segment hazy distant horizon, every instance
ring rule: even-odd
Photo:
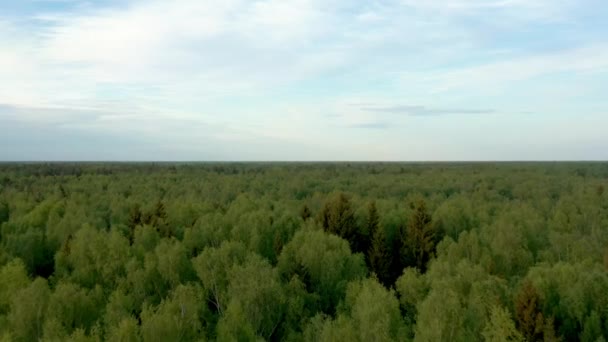
[[[5,164],[170,164],[270,164],[373,164],[478,164],[597,164],[608,163],[608,160],[0,160],[0,165]]]
[[[0,3],[0,161],[194,161],[262,161],[603,161],[608,160],[608,20],[608,2],[597,0],[468,0],[384,0],[369,2],[302,0],[211,1],[185,0],[25,0]]]

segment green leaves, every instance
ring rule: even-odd
[[[118,232],[114,230],[107,232],[98,230],[86,225],[71,238],[65,241],[63,247],[56,256],[57,274],[69,279],[87,288],[92,288],[98,284],[113,289],[121,279],[126,275],[125,266],[131,255],[128,240]]]
[[[490,318],[488,323],[484,329],[482,334],[486,342],[504,342],[508,341],[517,342],[521,342],[525,341],[522,335],[515,327],[515,325],[510,316],[510,313],[504,308],[494,305],[490,311]]]
[[[19,259],[13,259],[12,261],[0,268],[0,291],[0,316],[8,313],[11,300],[16,294],[20,290],[28,286],[30,282],[24,263]]]
[[[606,294],[608,290],[608,275],[601,265],[589,261],[573,264],[559,263],[551,266],[545,265],[532,268],[526,278],[533,286],[539,298],[542,313],[545,319],[553,319],[557,333],[566,339],[571,340],[580,338],[581,334],[584,330],[585,325],[589,325],[588,330],[590,335],[597,335],[597,329],[591,328],[597,325],[591,322],[598,319],[592,316],[599,315],[599,320],[605,322],[608,318],[608,314],[605,309],[608,305],[608,298]],[[605,326],[600,334],[606,336],[607,332]],[[547,333],[546,322],[543,333]],[[549,334],[554,333],[549,330]]]
[[[205,306],[203,293],[202,289],[194,285],[178,285],[168,298],[162,301],[156,308],[148,307],[144,308],[141,315],[141,333],[144,342],[153,341],[191,341],[206,337],[201,319]],[[122,323],[124,332],[120,331],[118,332],[126,334],[135,329],[127,318],[126,322]]]
[[[229,282],[229,273],[233,266],[238,265],[243,263],[248,255],[246,248],[241,243],[231,242],[227,242],[216,248],[210,248],[206,249],[198,256],[192,260],[193,266],[201,282],[203,287],[208,293],[210,303],[220,315],[226,310],[226,306],[228,302],[227,294]]]
[[[61,282],[57,286],[49,298],[48,304],[47,319],[45,323],[45,335],[53,335],[49,338],[61,338],[67,334],[71,334],[75,329],[80,328],[88,332],[92,328],[100,317],[104,306],[102,289],[98,286],[92,290],[88,290],[70,282]]]
[[[344,295],[347,283],[353,280],[360,279],[366,275],[366,270],[362,254],[352,254],[346,241],[336,236],[327,234],[320,230],[308,229],[297,232],[294,237],[285,247],[279,258],[278,269],[284,280],[296,275],[302,280],[309,292],[318,294],[320,298],[319,306],[322,311],[329,313],[333,312],[335,307]]]
[[[126,342],[137,342],[141,341],[140,334],[140,329],[139,322],[135,318],[131,317],[127,317],[122,320],[118,323],[114,325],[110,325],[107,332],[107,340],[113,341]]]
[[[361,281],[355,281],[348,284],[345,300],[336,318],[332,320],[320,316],[311,322],[308,333],[310,340],[321,341],[332,341],[346,339],[350,341],[402,341],[407,339],[408,329],[400,313],[398,301],[393,291],[388,291],[374,279],[368,279]]]
[[[358,336],[360,341],[387,341],[404,340],[407,333],[407,328],[405,325],[399,309],[399,303],[393,291],[386,290],[383,286],[373,279],[369,279],[361,281],[353,282],[348,285],[345,302],[345,310],[344,314],[350,316],[354,324],[353,328]]]
[[[240,341],[382,341],[403,340],[438,341],[605,340],[608,335],[608,229],[608,195],[600,190],[608,171],[604,164],[350,164],[206,164],[0,165],[0,340],[21,341],[190,341],[195,340]]]
[[[403,297],[402,302],[407,309],[412,304],[416,305],[417,310],[415,334],[416,340],[425,341],[459,341],[482,340],[482,329],[486,326],[489,315],[489,310],[492,305],[506,302],[507,285],[503,280],[489,274],[480,266],[464,260],[456,264],[451,263],[445,260],[439,260],[433,263],[422,279],[408,271],[404,275],[398,282],[398,289]],[[425,283],[428,283],[428,294],[420,300],[420,294],[427,292]],[[408,288],[409,283],[412,288]]]
[[[11,298],[10,309],[8,316],[8,321],[15,341],[31,341],[40,339],[43,335],[43,327],[47,314],[47,308],[51,294],[46,280],[37,277],[32,283],[16,292]]]
[[[283,286],[280,281],[276,270],[271,267],[269,263],[258,256],[253,255],[242,265],[236,265],[230,271],[227,295],[230,299],[226,313],[220,320],[219,326],[227,326],[226,320],[230,320],[232,316],[237,316],[252,329],[256,335],[268,340],[276,333],[285,316],[287,300]],[[232,332],[224,331],[225,334],[232,335]]]
[[[195,275],[190,261],[188,257],[187,251],[180,241],[173,239],[163,239],[155,249],[155,254],[158,261],[157,267],[160,274],[163,279],[168,282],[171,288],[176,288],[178,285],[194,279]]]

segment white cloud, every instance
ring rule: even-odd
[[[571,0],[460,0],[448,1],[378,0],[356,5],[346,0],[327,1],[315,0],[175,0],[132,0],[116,2],[104,7],[86,6],[74,7],[68,12],[40,12],[19,20],[0,19],[0,103],[27,108],[53,108],[18,112],[28,121],[57,122],[53,118],[71,121],[70,128],[157,136],[179,121],[189,123],[180,126],[173,138],[185,147],[188,141],[196,141],[202,126],[214,128],[204,130],[204,135],[222,142],[242,141],[292,142],[304,147],[311,138],[324,146],[334,146],[338,151],[354,141],[372,144],[366,151],[388,151],[379,140],[358,138],[348,127],[389,127],[376,113],[354,108],[348,104],[366,99],[381,107],[412,103],[433,108],[472,108],[466,101],[475,95],[548,74],[596,72],[608,68],[608,46],[604,42],[572,48],[570,44],[559,53],[543,54],[527,51],[515,58],[510,46],[499,42],[489,50],[487,27],[505,33],[514,28],[551,24],[554,20],[568,20],[568,11],[577,4]],[[322,87],[328,94],[311,95],[299,94],[301,87]],[[76,117],[86,111],[104,113],[93,120],[80,122]],[[406,124],[408,119],[389,124]]]
[[[45,24],[35,28],[20,26],[0,27],[1,31],[18,38],[2,42],[0,74],[13,85],[13,90],[0,99],[6,102],[12,97],[22,102],[28,99],[46,105],[53,101],[66,105],[72,102],[96,102],[101,96],[98,85],[111,85],[157,102],[184,94],[184,100],[191,100],[188,94],[197,93],[194,97],[209,97],[258,91],[321,75],[332,70],[343,69],[386,72],[386,67],[403,68],[405,63],[417,63],[417,54],[425,53],[430,62],[435,54],[440,59],[450,58],[450,48],[459,50],[473,48],[475,38],[466,29],[440,19],[411,12],[410,7],[424,8],[435,11],[503,7],[511,8],[550,7],[547,1],[431,1],[378,2],[347,12],[349,2],[342,0],[329,3],[317,0],[209,1],[184,0],[170,1],[151,0],[126,2],[119,8],[92,8],[66,13],[39,13],[33,16]],[[411,49],[417,53],[403,55],[403,49]],[[157,91],[146,95],[150,87]],[[385,53],[375,54],[377,48]],[[355,18],[363,18],[363,24]]]
[[[508,85],[513,82],[529,80],[540,76],[559,73],[579,73],[605,71],[608,67],[608,44],[585,47],[548,54],[544,54],[487,63],[470,67],[452,69],[418,74],[410,73],[403,77],[407,80],[411,80],[412,76],[426,83],[432,87],[434,92],[445,92],[460,88],[477,89],[486,91],[490,88],[500,88]]]
[[[507,16],[518,22],[533,20],[543,20],[552,21],[560,19],[565,19],[569,10],[573,8],[577,2],[573,0],[452,0],[448,1],[438,0],[427,0],[423,1],[409,0],[401,0],[402,4],[411,8],[415,8],[421,10],[432,11],[440,14],[453,16],[481,14],[483,12],[493,11],[492,16],[497,17]]]
[[[1,41],[2,51],[10,51],[10,56],[4,56],[0,71],[11,74],[4,80],[22,77],[29,85],[36,84],[39,90],[15,87],[15,91],[37,95],[40,102],[47,104],[46,94],[54,94],[58,101],[91,102],[100,97],[98,86],[113,86],[132,90],[135,96],[154,88],[156,98],[197,92],[198,98],[246,91],[254,92],[264,88],[311,77],[342,63],[344,52],[336,49],[318,49],[312,42],[325,34],[332,21],[319,7],[319,3],[303,0],[287,2],[271,0],[251,2],[247,1],[206,1],[183,0],[174,2],[160,1],[137,1],[123,7],[69,13],[37,14],[35,20],[44,22],[41,28],[31,32],[31,27],[11,27],[18,35],[17,40],[29,45],[30,52],[21,51]],[[30,75],[18,72],[18,67],[33,69]],[[11,65],[4,60],[9,58],[19,65]],[[35,59],[23,58],[35,54]],[[6,93],[2,100],[8,101]]]

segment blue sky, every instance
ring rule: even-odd
[[[0,1],[0,160],[550,160],[608,160],[608,3],[604,0],[390,0],[383,1],[309,0],[114,0],[92,1],[68,0]]]

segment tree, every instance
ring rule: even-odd
[[[312,216],[312,213],[308,205],[304,204],[301,209],[300,212],[300,217],[305,221]]]
[[[523,282],[515,299],[515,315],[519,331],[520,331],[525,339],[529,341],[534,341],[542,338],[544,323],[544,318],[541,310],[540,297],[536,289],[532,283],[528,280]]]
[[[247,321],[246,315],[243,311],[243,309],[239,302],[233,302],[226,311],[226,315],[218,322],[217,329],[217,341],[263,341],[263,339],[256,335],[255,329],[250,322]]]
[[[134,231],[135,227],[142,224],[142,212],[139,205],[135,205],[130,208],[128,221],[127,224],[130,229]]]
[[[600,341],[600,338],[604,337],[602,333],[602,323],[600,315],[596,311],[592,311],[591,313],[585,321],[584,325],[583,330],[580,336],[580,340],[584,342],[589,342]]]
[[[344,340],[345,341],[356,341],[358,342],[359,338],[355,332],[354,323],[347,316],[339,315],[335,320],[331,320],[327,315],[319,314],[311,319],[304,332],[304,341],[314,341],[327,342]]]
[[[20,258],[26,266],[30,274],[36,276],[49,277],[54,271],[53,256],[54,252],[49,245],[44,228],[33,227],[23,223],[15,223],[9,222],[0,226],[0,234],[2,238],[3,247],[11,256]]]
[[[142,223],[142,213],[139,205],[134,205],[136,206],[131,207],[129,211],[129,215],[127,225],[129,229],[129,234],[128,236],[130,243],[133,243],[135,232],[136,227],[141,225]]]
[[[406,266],[415,266],[423,272],[426,270],[426,264],[434,254],[437,241],[436,230],[432,223],[432,219],[426,208],[426,204],[424,200],[420,200],[412,204],[413,211],[411,215],[405,230],[402,234],[401,254]]]
[[[164,299],[157,308],[147,307],[143,309],[141,316],[141,332],[144,342],[151,341],[191,341],[205,338],[205,332],[203,328],[203,323],[200,319],[203,315],[205,308],[202,289],[194,285],[178,285],[168,298]]]
[[[130,323],[126,323],[131,319],[134,319],[134,314],[140,310],[136,306],[135,299],[129,295],[123,289],[119,289],[112,292],[107,299],[107,304],[105,307],[104,319],[105,326],[117,329],[124,330],[124,328],[119,328],[119,326],[124,324],[128,326]]]
[[[4,201],[0,201],[0,227],[4,222],[8,222],[10,217],[10,209],[8,203],[7,203]]]
[[[395,341],[404,340],[408,333],[408,328],[402,318],[399,308],[399,302],[395,296],[394,291],[386,289],[374,279],[367,279],[365,280],[352,282],[348,285],[345,302],[346,310],[345,314],[349,315],[353,319],[355,332],[358,334],[360,341]]]
[[[41,278],[37,278],[33,282],[16,293],[12,299],[8,319],[11,329],[15,341],[35,341],[40,339],[43,334],[43,324],[46,316],[50,293],[47,281]]]
[[[380,219],[375,201],[373,201],[368,204],[368,214],[366,222],[367,229],[372,236],[373,234],[379,226],[379,223]]]
[[[274,338],[281,322],[284,318],[286,310],[286,297],[276,270],[272,268],[267,261],[256,255],[252,255],[243,265],[235,265],[229,273],[229,285],[227,295],[230,300],[226,314],[218,324],[224,324],[222,320],[230,319],[233,310],[237,310],[242,319],[250,326],[257,335],[263,337],[266,341]]]
[[[69,335],[75,330],[79,328],[89,331],[100,317],[100,315],[103,311],[103,289],[99,286],[92,290],[88,290],[73,283],[63,281],[58,284],[49,299],[47,315],[50,319],[45,322],[45,337],[52,338],[64,338],[65,334]],[[49,336],[51,330],[57,335]],[[51,325],[54,329],[50,329]]]
[[[421,275],[419,270],[415,268],[407,268],[395,283],[395,288],[398,293],[401,307],[401,311],[407,323],[413,326],[415,324],[417,313],[417,306],[427,297],[429,290],[429,285],[424,277]]]
[[[12,261],[0,268],[0,291],[0,316],[8,312],[11,299],[21,290],[25,288],[30,284],[30,280],[28,277],[27,271],[23,262],[19,259],[13,259]]]
[[[386,234],[383,227],[380,227],[376,229],[375,228],[373,237],[372,244],[368,253],[368,258],[371,269],[377,276],[381,283],[387,286],[391,285],[391,284],[394,279],[391,275],[391,264],[392,260],[390,251],[387,244]]]
[[[286,300],[286,309],[285,316],[280,326],[277,334],[281,339],[288,340],[293,340],[301,337],[304,322],[318,313],[318,295],[307,292],[305,285],[296,274],[285,284],[284,289]]]
[[[431,291],[429,294],[420,304],[416,323],[415,332],[415,341],[466,341],[464,329],[464,324],[465,310],[462,306],[459,295],[454,289],[448,288],[442,288]]]
[[[367,214],[365,222],[365,228],[367,235],[369,238],[362,242],[362,246],[367,254],[368,253],[373,243],[373,240],[377,230],[379,229],[379,222],[380,220],[378,212],[375,201],[373,201],[368,204],[367,209]],[[369,258],[367,261],[369,262]]]
[[[515,328],[515,325],[510,316],[509,312],[505,309],[499,306],[493,306],[490,311],[490,319],[483,332],[484,339],[488,342],[505,342],[507,341],[520,342],[524,341],[522,334]]]
[[[356,252],[365,252],[363,240],[362,242],[360,231],[357,226],[354,214],[349,198],[343,193],[339,193],[326,202],[319,215],[319,221],[324,230],[330,233],[334,234],[343,238],[349,242],[352,250]]]
[[[402,318],[399,309],[399,304],[393,292],[386,289],[374,279],[366,279],[349,283],[344,304],[334,320],[321,316],[313,320],[307,330],[308,340],[323,341],[331,341],[342,340],[366,342],[371,341],[405,341],[408,334],[408,328]]]
[[[410,275],[409,281],[414,289],[404,289],[404,284],[400,284],[403,280],[398,280],[398,287],[401,293],[407,296],[402,302],[418,302],[416,319],[415,336],[417,341],[475,341],[483,339],[483,330],[488,323],[489,309],[506,297],[507,285],[504,280],[491,275],[480,266],[466,260],[454,261],[441,258],[432,264],[428,271],[421,277],[425,278],[422,283]],[[429,291],[419,303],[416,299],[422,294],[426,293],[424,282],[428,282]]]
[[[169,237],[174,236],[175,232],[172,228],[168,221],[168,216],[166,211],[165,206],[162,201],[158,201],[155,205],[153,211],[151,215],[150,224],[157,229],[157,230],[162,237]]]
[[[320,230],[304,229],[297,232],[294,237],[284,248],[279,258],[277,266],[281,275],[287,280],[296,275],[303,281],[308,291],[319,296],[319,309],[330,314],[334,311],[337,304],[343,297],[346,289],[346,285],[349,281],[362,278],[366,273],[365,263],[361,254],[352,254],[346,241],[336,236],[327,234]]]
[[[130,256],[129,242],[122,234],[115,230],[108,232],[86,225],[75,234],[74,238],[68,238],[63,247],[55,257],[56,274],[88,288],[93,288],[97,285],[113,288],[121,275],[125,275],[125,265]]]
[[[186,248],[183,245],[179,240],[171,239],[162,239],[155,249],[155,253],[158,261],[157,267],[163,279],[169,283],[171,288],[175,288],[180,284],[196,278],[191,262],[188,257]]]
[[[344,192],[335,195],[326,202],[321,211],[319,220],[323,228],[328,232],[340,236],[344,236],[354,229],[355,223],[354,213],[351,206],[350,201]]]
[[[141,341],[140,332],[140,327],[137,320],[133,317],[127,317],[120,321],[117,325],[113,325],[109,326],[106,338],[108,341],[127,342],[137,342]]]
[[[235,242],[226,242],[217,248],[207,248],[198,256],[192,260],[193,266],[204,288],[209,294],[208,300],[217,312],[222,315],[229,300],[227,292],[228,292],[230,270],[236,265],[240,265],[245,261],[249,254],[243,244]]]

